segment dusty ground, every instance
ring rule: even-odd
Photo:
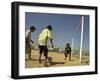
[[[82,55],[82,61],[83,62],[79,63],[79,54],[74,54],[72,55],[72,59],[70,62],[67,58],[67,60],[64,60],[64,54],[63,53],[53,52],[49,52],[49,54],[48,55],[52,62],[50,64],[48,61],[48,67],[56,67],[60,66],[58,67],[63,66],[74,66],[85,65],[89,65],[89,54],[85,55],[87,54]],[[32,59],[30,60],[28,60],[28,54],[26,54],[25,59],[25,67],[28,68],[35,68],[38,67],[36,68],[45,67],[44,64],[44,57],[42,57],[42,62],[40,65],[38,61],[39,54],[38,50],[32,50]]]

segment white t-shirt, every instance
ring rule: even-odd
[[[31,40],[31,31],[29,30],[27,30],[25,34],[25,38],[29,40]]]
[[[51,33],[50,30],[48,30],[47,28],[43,30],[38,37],[38,41],[39,45],[41,45],[46,46],[47,44],[48,39],[52,39]]]

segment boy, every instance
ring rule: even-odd
[[[65,59],[64,59],[65,61],[68,56],[69,53],[69,60],[71,60],[71,48],[69,43],[67,43],[65,49],[64,56],[65,54]]]
[[[35,43],[31,40],[31,36],[32,32],[33,32],[37,29],[33,26],[31,26],[30,29],[27,30],[25,34],[25,51],[27,51],[29,55],[28,59],[29,57],[29,60],[33,59],[31,57],[31,47],[30,42]]]
[[[41,63],[41,59],[42,53],[44,53],[45,61],[45,66],[47,66],[48,52],[47,43],[49,39],[50,41],[53,49],[54,45],[53,44],[53,40],[51,36],[51,34],[52,28],[49,24],[40,34],[38,37],[39,49],[39,55],[40,53],[39,58],[39,63]]]

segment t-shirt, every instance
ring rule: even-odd
[[[27,30],[25,34],[25,39],[31,40],[31,34],[30,30]]]
[[[71,51],[71,48],[69,47],[67,47],[66,46],[65,51]]]
[[[50,30],[48,30],[47,28],[43,30],[38,37],[38,41],[39,45],[41,45],[46,46],[47,44],[48,39],[52,39],[51,33]]]

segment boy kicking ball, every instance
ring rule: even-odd
[[[43,30],[38,37],[39,49],[39,63],[41,63],[41,57],[44,52],[45,61],[44,59],[44,64],[47,68],[48,65],[47,64],[48,56],[48,52],[47,43],[49,39],[50,41],[53,49],[53,46],[54,48],[52,36],[51,35],[52,27],[49,25],[44,29]]]

